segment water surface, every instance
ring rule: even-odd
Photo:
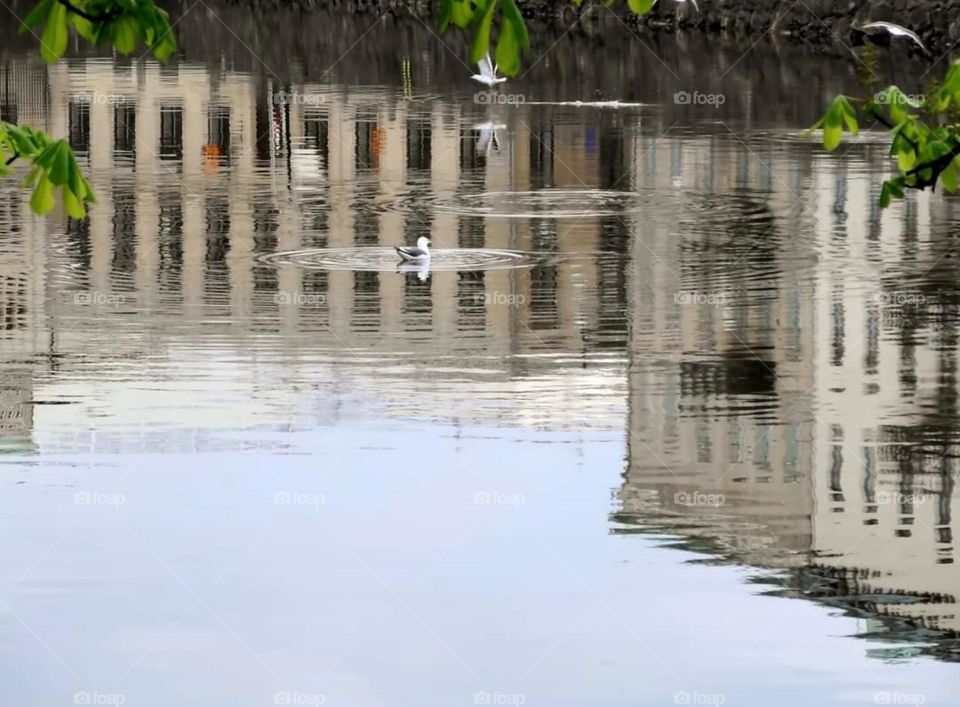
[[[0,209],[0,463],[0,644],[3,704],[287,704],[372,705],[955,704],[958,693],[957,437],[958,217],[953,199],[922,193],[881,212],[875,198],[889,169],[881,133],[869,133],[830,156],[801,136],[825,97],[854,84],[853,59],[811,56],[798,47],[685,37],[633,39],[615,18],[585,22],[547,52],[557,28],[545,28],[528,74],[506,86],[524,101],[492,102],[468,83],[460,39],[438,40],[421,21],[324,15],[290,18],[214,6],[186,14],[178,26],[185,54],[170,65],[83,55],[46,69],[26,37],[3,49],[2,114],[70,138],[100,198],[88,221],[32,217],[27,196],[6,182]],[[390,249],[424,235],[435,244],[433,267],[397,267]],[[720,107],[677,104],[677,91],[723,93]],[[879,71],[910,76],[911,64],[883,57]]]

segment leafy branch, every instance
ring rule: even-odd
[[[67,47],[71,28],[79,36],[97,47],[110,43],[122,54],[130,54],[142,43],[159,61],[166,61],[176,50],[176,42],[169,23],[169,14],[155,5],[154,0],[43,0],[24,18],[20,31],[32,30],[42,25],[40,54],[47,63],[55,63],[63,57]]]
[[[70,217],[80,219],[85,218],[88,204],[95,202],[93,191],[77,165],[75,156],[68,143],[62,139],[55,139],[45,132],[22,126],[0,121],[0,177],[8,175],[11,171],[11,165],[19,158],[30,160],[32,167],[22,182],[22,186],[34,188],[30,202],[31,210],[42,215],[50,212],[55,207],[55,189],[60,188],[65,209]]]
[[[897,86],[890,86],[865,99],[855,99],[839,95],[830,105],[826,113],[809,131],[822,129],[822,141],[826,150],[835,150],[842,140],[844,127],[853,135],[857,134],[859,116],[871,118],[891,131],[890,155],[896,158],[899,174],[883,183],[879,200],[881,207],[887,207],[894,198],[902,198],[907,190],[935,189],[938,184],[951,193],[957,191],[960,154],[960,59],[950,66],[941,85],[931,87],[924,96],[910,97]],[[859,111],[853,104],[860,104]]]
[[[476,63],[490,52],[491,36],[495,25],[497,29],[495,61],[501,71],[508,76],[516,76],[519,72],[523,55],[530,50],[530,41],[523,17],[516,0],[441,0],[439,30],[442,34],[447,31],[451,24],[472,34],[470,49],[470,61]],[[657,0],[627,0],[628,8],[639,16],[651,11]],[[609,7],[615,4],[616,0],[601,0]],[[579,8],[584,0],[572,0]]]
[[[41,0],[24,19],[20,28],[21,33],[43,27],[40,37],[40,54],[47,63],[55,63],[62,58],[67,48],[71,31],[96,46],[111,44],[122,54],[131,54],[142,42],[160,62],[167,59],[176,51],[176,42],[170,26],[168,13],[155,5],[153,0]],[[0,121],[0,178],[10,175],[18,159],[28,160],[31,165],[21,183],[22,187],[34,189],[29,203],[32,210],[41,215],[49,213],[56,204],[55,194],[59,188],[65,211],[71,218],[80,219],[86,217],[88,205],[96,202],[92,188],[78,167],[75,154],[66,140],[54,138],[45,132],[28,127]]]

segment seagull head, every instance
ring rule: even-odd
[[[425,237],[419,237],[417,241],[417,247],[423,250],[427,250],[431,244],[429,238]]]

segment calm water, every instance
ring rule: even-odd
[[[875,201],[888,164],[881,134],[869,134],[829,156],[800,135],[827,96],[854,85],[852,59],[809,56],[796,47],[684,37],[633,39],[615,19],[589,18],[502,90],[510,104],[476,98],[456,37],[442,45],[422,22],[320,15],[303,18],[203,6],[179,22],[184,57],[169,65],[79,55],[48,70],[28,36],[0,50],[2,115],[71,138],[100,196],[88,222],[35,218],[13,180],[0,185],[0,462],[0,694],[8,705],[388,705],[955,704],[960,691],[957,545],[958,369],[960,211],[953,200],[924,193],[881,213]],[[428,235],[436,248],[432,267],[398,268],[386,248],[411,242]],[[883,56],[879,70],[895,79],[918,71],[901,58]],[[723,104],[677,105],[676,91],[723,97]],[[552,26],[537,42],[542,51],[564,30]],[[578,100],[631,103],[616,107],[569,105]]]

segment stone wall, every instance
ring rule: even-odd
[[[693,1],[660,0],[648,16],[636,19],[626,8],[626,0],[616,0],[614,8],[624,21],[643,31],[674,31],[681,28],[702,30],[711,33],[725,32],[759,37],[765,33],[845,50],[855,40],[851,28],[869,21],[884,20],[897,23],[916,31],[937,58],[960,38],[960,0],[698,0],[699,12],[693,7]],[[233,4],[248,5],[264,9],[273,7],[338,8],[346,11],[381,13],[391,11],[399,15],[413,12],[422,17],[434,16],[440,0],[228,0]],[[607,12],[597,1],[591,10],[591,0],[585,0],[580,10],[569,0],[518,0],[522,10],[529,19],[573,23],[580,12]]]
[[[854,38],[852,28],[867,22],[884,20],[902,25],[916,32],[935,55],[941,54],[960,38],[960,0],[798,0],[699,0],[700,12],[695,11],[691,2],[677,3],[672,0],[661,0],[649,17],[638,21],[642,24],[654,28],[694,27],[709,31],[723,31],[758,35],[765,32],[798,38],[809,42],[840,47],[849,46]]]

